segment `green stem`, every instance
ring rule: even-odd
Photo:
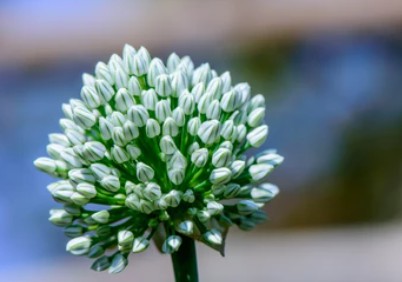
[[[177,282],[198,282],[198,276],[197,263],[195,243],[194,240],[186,236],[182,236],[182,243],[178,251],[171,255],[174,270],[175,280]]]

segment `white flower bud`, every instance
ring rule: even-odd
[[[122,230],[118,232],[118,237],[117,235],[118,241],[119,248],[120,247],[126,248],[129,247],[131,248],[134,240],[134,236],[132,232],[128,230]]]
[[[216,167],[223,167],[228,165],[231,161],[232,155],[231,151],[225,148],[219,148],[219,149],[215,151],[212,157],[212,164]]]
[[[160,199],[162,192],[160,186],[157,184],[152,182],[147,184],[144,190],[143,196],[144,194],[144,196],[147,200],[152,201]]]
[[[194,231],[194,224],[193,222],[189,220],[184,220],[186,221],[183,221],[178,224],[177,223],[176,230],[179,232],[185,235],[192,235]]]
[[[134,105],[134,101],[133,98],[128,92],[126,88],[120,88],[116,94],[115,97],[115,105],[116,109],[123,113],[127,112],[127,111],[130,107]]]
[[[212,184],[217,185],[225,184],[231,180],[232,175],[231,171],[227,168],[223,167],[219,168],[217,168],[213,170],[212,171],[209,179]]]
[[[171,136],[167,135],[165,136],[163,136],[160,141],[160,148],[163,153],[169,155],[173,154],[177,149],[177,148]]]
[[[188,93],[188,91],[183,91],[182,95],[179,98],[179,106],[183,111],[186,115],[192,115],[192,114],[194,111],[195,107],[195,103],[194,98],[192,94]]]
[[[114,111],[108,116],[109,120],[114,126],[123,127],[124,124],[126,120],[125,116],[120,112],[116,111]]]
[[[65,135],[58,133],[51,133],[53,134],[49,134],[49,142],[53,144],[57,144],[62,146],[65,147],[69,147],[71,144],[69,140]]]
[[[141,99],[142,103],[147,110],[155,111],[156,105],[158,101],[158,98],[156,93],[154,89],[148,89],[150,90],[143,91],[141,95]]]
[[[129,141],[129,140],[125,138],[125,135],[122,127],[114,127],[113,130],[112,135],[112,139],[115,144],[119,146],[125,146]]]
[[[128,195],[125,201],[125,205],[131,209],[139,211],[140,209],[140,200],[138,196],[136,194],[132,193],[133,194]]]
[[[129,71],[131,62],[132,62],[134,57],[136,53],[136,49],[131,46],[127,44],[125,44],[125,46],[123,48],[123,54],[122,58],[123,66],[126,71]]]
[[[138,162],[136,168],[136,175],[139,180],[143,182],[147,182],[154,178],[154,170],[149,166],[141,162]]]
[[[103,256],[94,261],[95,262],[91,265],[91,269],[96,271],[98,272],[103,271],[109,268],[110,264],[111,264],[110,260],[107,256]]]
[[[163,196],[164,201],[166,202],[169,207],[176,207],[180,204],[181,198],[181,194],[179,191],[175,190],[171,190],[169,193]]]
[[[194,98],[196,103],[198,103],[201,97],[204,95],[205,91],[205,84],[203,83],[197,83],[199,84],[195,85],[191,91],[191,95],[192,94]]]
[[[240,200],[237,204],[236,206],[238,211],[241,215],[247,215],[252,213],[259,209],[258,205],[253,201],[251,200]]]
[[[66,118],[72,120],[73,118],[73,114],[71,105],[67,104],[62,104],[62,110]]]
[[[139,130],[137,126],[131,121],[130,120],[126,120],[123,126],[124,139],[128,142],[139,137]]]
[[[221,87],[221,91],[224,93],[228,92],[231,88],[231,82],[232,84],[231,77],[231,76],[229,72],[227,71],[221,75],[222,86]]]
[[[153,58],[150,63],[148,72],[147,77],[148,86],[155,87],[157,77],[162,74],[166,74],[166,68],[163,63],[159,58]]]
[[[180,97],[185,89],[186,91],[188,87],[188,80],[186,74],[180,71],[177,71],[173,73],[171,78],[172,94],[173,97]]]
[[[126,148],[127,151],[131,158],[131,159],[136,160],[137,160],[140,155],[141,155],[141,151],[138,147],[131,145],[127,145]]]
[[[106,151],[106,147],[101,143],[97,141],[89,141],[91,142],[86,142],[84,146],[84,151],[85,157],[91,161],[97,161],[103,159],[103,158],[105,155]]]
[[[111,139],[112,137],[113,129],[114,127],[112,123],[106,119],[102,117],[100,117],[99,122],[99,126],[100,132],[102,139],[106,141]]]
[[[179,107],[173,111],[172,116],[178,126],[181,127],[185,125],[185,115],[183,109],[182,109]]]
[[[172,114],[169,101],[167,100],[162,100],[158,102],[157,101],[155,108],[155,115],[159,122],[164,122],[168,116],[169,117],[173,115]]]
[[[254,147],[260,147],[265,141],[267,137],[268,133],[268,127],[267,125],[264,125],[257,127],[247,134],[247,140],[250,145]]]
[[[72,110],[73,109],[77,107],[87,108],[87,107],[83,101],[79,99],[70,99],[69,102],[71,106]]]
[[[188,56],[184,56],[181,60],[180,64],[177,67],[177,69],[181,71],[186,73],[189,79],[192,75],[194,70],[194,65],[190,57]]]
[[[89,183],[79,183],[76,188],[78,192],[87,198],[91,199],[92,198],[96,197],[97,193],[97,192],[94,185]]]
[[[138,52],[136,53],[138,54],[134,55],[133,60],[129,66],[129,73],[132,74],[133,74],[138,77],[139,76],[141,76],[147,73],[149,65],[149,59]]]
[[[260,125],[263,121],[265,116],[265,108],[261,107],[255,109],[248,115],[247,122],[250,127],[256,127]]]
[[[60,126],[65,130],[69,129],[77,131],[81,133],[83,133],[85,132],[82,128],[75,124],[72,120],[64,118],[63,118],[59,120],[59,122]]]
[[[268,152],[265,152],[257,158],[257,163],[265,163],[270,164],[274,166],[278,166],[279,165],[283,162],[284,158],[276,153],[271,151],[266,151]]]
[[[122,59],[119,55],[115,54],[112,54],[109,60],[107,66],[108,64],[109,69],[113,72],[114,72],[119,68],[124,68],[123,64],[123,60]]]
[[[240,94],[241,98],[241,104],[243,104],[247,102],[250,98],[250,92],[251,88],[249,84],[247,83],[239,83],[234,87],[235,91],[236,91]]]
[[[120,188],[120,182],[119,178],[113,175],[108,175],[103,178],[100,183],[107,191],[113,192],[117,192]]]
[[[81,90],[81,96],[83,100],[88,107],[92,109],[99,107],[101,105],[101,101],[94,87],[85,85],[87,86],[83,86]]]
[[[175,151],[173,155],[168,161],[168,169],[173,168],[181,169],[185,169],[187,166],[187,161],[183,154],[178,150]]]
[[[130,94],[134,96],[140,96],[142,92],[142,88],[139,81],[138,80],[135,76],[132,76],[129,80],[128,82],[127,89],[129,93]]]
[[[193,203],[195,200],[194,192],[191,189],[187,189],[183,195],[182,197],[183,201],[190,203]]]
[[[234,179],[238,177],[244,170],[246,166],[246,165],[245,161],[239,160],[234,160],[230,166],[230,167],[232,174],[232,178]]]
[[[151,202],[141,199],[140,202],[140,211],[146,214],[149,214],[153,212],[154,210],[154,208],[152,202]]]
[[[87,129],[91,128],[96,122],[96,118],[94,114],[89,111],[88,109],[81,107],[77,107],[73,108],[73,120],[81,127]]]
[[[80,256],[81,255],[85,255],[87,252],[88,254],[89,249],[91,246],[91,240],[90,238],[85,236],[81,236],[70,240],[67,244],[66,246],[66,250],[74,255]]]
[[[138,237],[134,239],[133,243],[133,247],[132,252],[137,253],[144,251],[149,245],[149,241],[146,238],[142,237]]]
[[[91,215],[92,219],[93,219],[98,223],[104,224],[108,223],[110,217],[110,213],[106,210],[101,210]]]
[[[208,212],[212,215],[216,215],[220,214],[223,210],[223,205],[215,201],[209,201],[207,204],[207,208]]]
[[[274,168],[272,165],[268,164],[260,163],[262,164],[257,164],[250,166],[249,171],[249,173],[253,181],[258,181],[264,178],[267,174],[271,172]]]
[[[130,158],[129,154],[121,147],[114,145],[111,150],[111,155],[114,161],[115,161],[120,164],[125,162],[129,160]]]
[[[215,120],[208,120],[210,121],[206,121],[201,124],[198,130],[198,135],[202,142],[208,145],[210,145],[216,142],[219,137],[219,129],[220,124],[219,121]]]
[[[196,136],[200,127],[201,123],[199,117],[194,117],[190,119],[187,125],[187,129],[188,133],[192,136]]]
[[[82,166],[83,164],[81,160],[76,154],[72,148],[67,148],[60,154],[60,158],[71,166],[77,168],[83,167]]]
[[[99,79],[95,81],[95,88],[97,93],[98,93],[101,103],[104,104],[108,103],[110,101],[114,94],[114,90],[112,86],[105,80],[101,79]]]
[[[95,163],[90,165],[90,169],[93,173],[98,179],[102,179],[103,178],[111,173],[111,169],[105,165],[104,164],[96,163]]]
[[[68,130],[65,130],[65,134],[69,140],[72,145],[79,145],[83,144],[86,140],[86,138],[84,134],[82,132],[70,129],[66,129]]]
[[[207,114],[206,113],[213,100],[212,94],[206,93],[202,96],[201,96],[198,102],[197,108],[199,112],[199,113],[203,114]]]
[[[44,157],[40,157],[34,161],[34,165],[40,170],[48,174],[54,175],[56,172],[57,167],[55,161],[52,159]]]
[[[222,237],[222,235],[218,230],[214,229],[209,230],[211,231],[207,231],[204,235],[203,233],[203,238],[209,243],[215,245],[221,245],[223,240]]]
[[[190,155],[197,150],[200,149],[199,143],[198,142],[194,142],[189,146],[188,150],[188,154],[190,154]]]
[[[221,107],[224,112],[232,112],[238,108],[241,104],[242,101],[240,100],[242,99],[241,95],[238,91],[232,90],[230,90],[224,94],[220,102]]]
[[[210,119],[214,119],[219,120],[220,116],[220,105],[218,100],[214,100],[208,107],[206,113],[207,118]]]
[[[128,110],[127,117],[132,121],[133,121],[136,126],[141,127],[145,126],[146,125],[146,121],[149,119],[149,115],[147,110],[146,110],[144,106],[140,105],[134,105]]]
[[[173,168],[168,170],[168,177],[171,182],[175,185],[180,185],[184,180],[185,174],[185,170],[183,169],[177,169]]]
[[[65,211],[64,209],[51,209],[49,212],[50,215],[49,220],[50,221],[57,226],[63,226],[61,227],[67,226],[71,224],[73,220],[73,216]]]
[[[153,138],[160,135],[161,131],[161,129],[159,123],[154,119],[148,119],[146,125],[146,134],[148,138]]]
[[[105,63],[101,62],[99,62],[96,64],[95,71],[96,77],[99,79],[105,80],[107,82],[111,85],[115,84],[114,83],[114,79],[108,67]]]
[[[249,112],[250,112],[257,108],[261,107],[265,107],[265,99],[263,95],[259,94],[257,94],[250,100],[249,105]]]
[[[114,75],[114,79],[117,89],[126,87],[128,86],[129,76],[127,72],[123,69],[123,66],[116,66],[116,67],[113,73]]]
[[[162,246],[162,251],[165,253],[169,254],[173,253],[177,251],[181,245],[182,241],[181,237],[176,235],[171,235],[165,240]]]
[[[226,120],[221,128],[220,135],[226,140],[234,140],[235,137],[237,132],[233,122],[232,120]]]
[[[191,160],[194,165],[200,168],[205,166],[207,162],[208,158],[208,151],[206,148],[202,148],[195,151],[191,154]]]
[[[237,131],[236,135],[238,136],[236,138],[239,143],[240,143],[246,138],[247,130],[246,126],[242,124],[238,125],[236,129]]]
[[[210,67],[208,63],[206,63],[194,70],[194,71],[192,79],[192,85],[195,85],[200,82],[204,83],[206,86],[211,79],[212,79],[212,75]]]
[[[229,183],[226,187],[224,191],[224,197],[227,199],[236,197],[239,193],[241,188],[239,184],[233,183]]]
[[[65,149],[65,147],[61,145],[57,144],[48,144],[46,149],[49,156],[54,159],[59,159],[60,157],[61,152]]]
[[[70,196],[70,200],[75,204],[79,206],[82,206],[88,203],[90,199],[80,193],[76,192],[75,192]]]
[[[178,126],[176,122],[173,118],[169,117],[168,116],[164,122],[162,130],[163,131],[163,135],[169,135],[173,137],[175,137],[178,135],[179,131],[179,130]]]
[[[119,273],[124,270],[128,263],[127,258],[123,255],[120,253],[118,253],[114,255],[110,266],[109,265],[108,273],[110,274],[114,274]]]
[[[219,77],[215,77],[217,78],[214,78],[210,81],[206,90],[206,92],[211,93],[211,94],[214,100],[215,99],[219,100],[221,96],[221,89],[222,83],[220,78]]]
[[[84,85],[89,86],[94,86],[95,82],[95,77],[92,75],[87,73],[83,73],[82,77],[82,81]]]
[[[231,151],[233,150],[233,143],[230,141],[226,141],[222,142],[219,146],[221,148],[225,148]]]
[[[209,221],[211,217],[211,214],[206,210],[202,210],[197,213],[197,217],[201,222],[205,223]]]
[[[171,53],[173,54],[170,54],[167,60],[167,67],[169,72],[173,72],[177,67],[180,63],[180,57],[175,53]]]

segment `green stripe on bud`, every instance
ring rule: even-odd
[[[230,150],[225,148],[219,148],[219,149],[215,151],[212,157],[212,164],[216,167],[222,167],[226,166],[230,164],[232,158],[232,154]]]
[[[110,266],[108,270],[109,274],[114,274],[119,273],[124,270],[128,263],[127,258],[123,255],[120,253],[118,253],[114,255]]]
[[[247,215],[252,213],[258,210],[259,208],[259,207],[254,201],[250,200],[240,200],[237,204],[236,206],[239,213],[239,214],[243,215]]]
[[[136,126],[141,127],[145,126],[146,125],[146,121],[149,119],[149,115],[147,110],[146,110],[144,106],[140,105],[133,105],[128,111],[127,116]]]
[[[154,119],[148,119],[146,125],[146,134],[148,138],[153,138],[160,135],[161,131],[161,129],[159,123]]]

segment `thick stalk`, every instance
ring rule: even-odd
[[[178,251],[171,255],[174,270],[175,280],[177,282],[198,282],[198,278],[197,263],[195,243],[194,240],[186,236],[182,236],[182,243]]]

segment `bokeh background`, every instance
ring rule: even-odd
[[[112,53],[121,51],[125,42],[137,47],[145,45],[153,55],[166,59],[170,52],[191,56],[196,64],[208,61],[219,72],[229,69],[235,82],[248,81],[254,93],[265,93],[267,100],[267,118],[271,132],[266,146],[276,148],[286,159],[285,163],[272,174],[271,181],[281,186],[281,195],[267,207],[271,220],[248,234],[232,229],[227,242],[227,257],[223,259],[216,252],[199,245],[199,267],[201,281],[213,281],[328,282],[375,282],[402,281],[402,2],[398,0],[361,0],[215,1],[108,1],[102,0],[62,1],[1,0],[0,7],[0,272],[0,281],[173,281],[169,257],[157,254],[155,250],[131,257],[128,270],[116,276],[90,271],[90,260],[70,256],[64,252],[66,239],[61,230],[47,223],[48,210],[55,205],[46,189],[51,178],[35,170],[31,161],[45,154],[48,133],[58,131],[58,119],[62,115],[60,105],[71,97],[79,97],[82,72],[91,72],[97,60],[106,61]]]

